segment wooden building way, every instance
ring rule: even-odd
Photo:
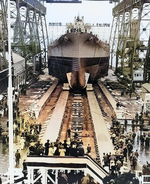
[[[88,99],[90,108],[93,121],[95,132],[97,140],[98,148],[100,156],[101,161],[102,163],[103,153],[107,153],[111,152],[112,153],[114,152],[114,148],[112,142],[111,138],[110,140],[110,135],[105,122],[102,114],[97,101],[95,95],[93,91],[89,91],[91,92],[87,92]]]

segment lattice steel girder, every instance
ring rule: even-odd
[[[117,23],[115,26],[117,26],[116,30],[119,30],[115,32],[111,32],[110,38],[111,52],[112,55],[118,55],[121,61],[122,69],[123,71],[124,59],[127,58],[131,63],[131,76],[132,78],[134,60],[141,55],[143,58],[146,54],[142,50],[147,50],[148,41],[149,37],[149,31],[150,21],[149,23],[150,15],[150,0],[124,0],[115,7],[114,6],[113,13],[113,17],[117,19]],[[116,45],[114,44],[111,45],[111,41],[112,39],[116,39]],[[141,35],[147,35],[147,38],[144,36]],[[118,65],[117,60],[116,62],[116,66]],[[120,27],[120,20],[122,21]],[[112,28],[114,25],[112,23]],[[118,60],[118,57],[115,59]],[[113,52],[116,51],[115,53]],[[113,62],[112,60],[111,63]]]
[[[110,47],[111,57],[111,61],[110,65],[112,66],[113,64],[114,56],[115,56],[117,51],[117,47],[115,46],[117,46],[118,36],[118,31],[117,33],[118,28],[117,30],[118,25],[118,21],[119,17],[117,16],[115,17],[113,17],[113,19],[112,24],[110,37],[109,41]]]
[[[146,55],[146,59],[144,69],[144,82],[148,82],[149,84],[150,80],[150,38],[149,36],[148,47]]]
[[[123,0],[123,1],[118,4],[118,5],[113,8],[113,16],[117,16],[119,13],[120,15],[123,14],[125,12],[129,12],[131,8],[137,8],[141,7],[141,4],[142,6],[144,2],[145,4],[145,0]]]
[[[43,50],[47,50],[48,40],[47,28],[46,23],[45,14],[46,16],[46,9],[39,1],[35,0],[18,0],[14,1],[11,1],[11,26],[13,29],[13,39],[12,46],[13,50],[24,57],[28,58],[32,57]]]
[[[7,1],[1,0],[0,3],[0,70],[6,69],[8,67],[8,63],[6,58],[6,54],[8,42],[8,38],[7,34],[8,36],[7,25]]]

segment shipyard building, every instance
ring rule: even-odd
[[[105,41],[108,43],[109,42],[110,30],[111,26],[110,28],[110,23],[100,23],[92,24],[88,23],[87,26],[90,29],[87,29],[87,33],[88,31],[93,33],[93,34],[97,35],[97,36],[100,40]],[[72,24],[70,23],[66,23],[68,24],[64,25],[60,22],[49,22],[48,31],[50,44],[51,43],[55,42],[53,41],[55,40],[67,32],[67,27],[68,27]],[[83,18],[84,20],[84,17]]]

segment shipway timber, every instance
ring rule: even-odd
[[[92,83],[98,79],[107,75],[108,74],[109,60],[110,51],[109,44],[98,39],[98,37],[90,32],[90,24],[84,24],[84,17],[80,18],[78,15],[74,20],[74,24],[67,24],[67,33],[63,35],[58,39],[54,43],[48,47],[48,62],[49,74],[57,78],[61,81],[65,83],[69,83],[69,86],[73,89],[81,90],[87,87],[87,83]]]

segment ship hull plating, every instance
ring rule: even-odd
[[[107,75],[108,74],[109,60],[109,46],[104,44],[103,43],[98,41],[97,37],[91,34],[87,33],[83,33],[77,34],[73,33],[69,33],[60,37],[60,38],[56,43],[54,46],[49,47],[48,58],[48,62],[49,74],[56,77],[62,81],[63,82],[69,82],[71,88],[76,89],[82,89],[86,87],[85,73],[90,73],[88,82],[91,83],[98,79]],[[68,80],[67,76],[67,73],[71,73],[70,77]]]

